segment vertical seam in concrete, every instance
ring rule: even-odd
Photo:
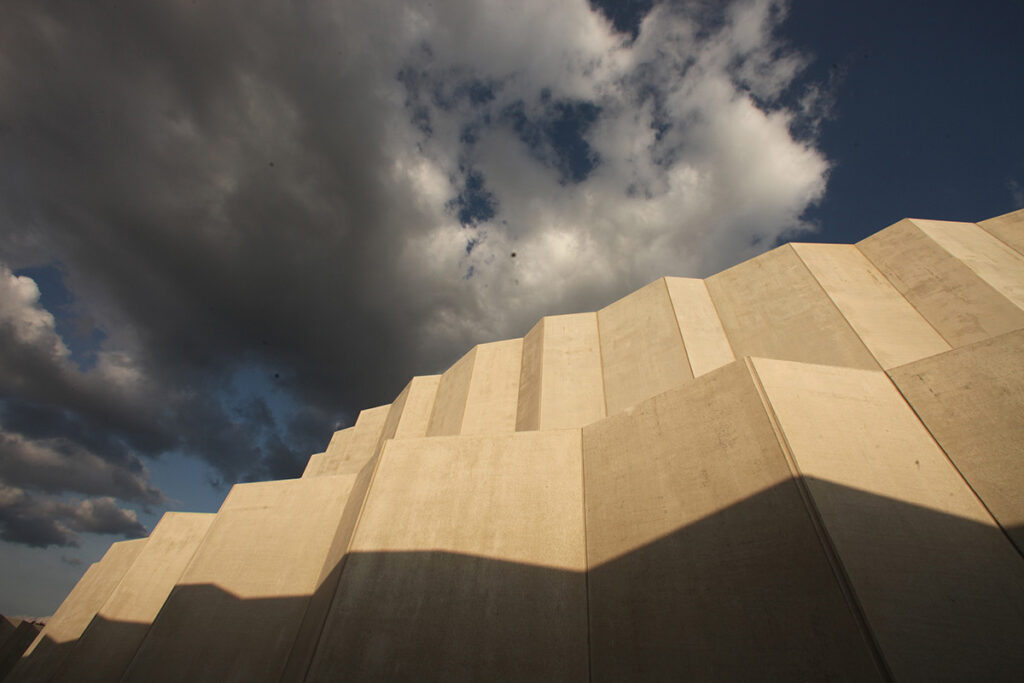
[[[466,393],[462,409],[457,432],[453,435],[462,435],[465,422],[465,418],[472,393],[475,372],[475,368],[479,355],[480,344],[476,344],[471,351],[472,355],[471,364],[469,370],[469,376],[467,384]]]
[[[587,536],[587,518],[586,495],[585,465],[583,441],[583,429],[579,428],[580,439],[581,491],[581,498],[583,515],[584,565],[585,597],[587,663],[587,677],[588,683],[592,680],[592,658],[589,579],[589,550]]]
[[[814,283],[816,284],[842,320],[867,352],[870,357],[874,360],[878,369],[884,369],[882,363],[875,355],[871,349],[860,335],[824,286],[819,281],[793,244],[789,243],[787,245],[796,257],[799,262],[804,268]]]
[[[547,332],[546,317],[542,317],[539,322],[541,326],[540,331],[539,354],[539,366],[537,396],[537,430],[543,430],[543,409],[544,405],[543,400],[544,376],[544,352],[546,332]],[[523,354],[521,354],[521,369],[523,366],[525,347],[525,335],[523,341]],[[520,385],[519,390],[522,391],[522,382],[520,379]],[[519,405],[517,401],[517,413]],[[522,378],[522,370],[520,375]]]
[[[748,356],[743,359],[781,450],[815,533],[818,537],[823,553],[834,574],[842,594],[881,673],[886,680],[893,681],[894,677],[886,661],[880,645],[875,638],[869,622],[840,556],[831,538],[800,469],[793,452],[751,358]]]
[[[600,318],[599,311],[595,311],[594,313],[598,336],[598,346],[602,385],[602,394],[604,406],[604,417],[608,416],[607,390],[605,380],[605,368],[603,360],[603,344],[600,326]]]
[[[875,263],[867,253],[862,250],[859,244],[852,245],[871,263],[893,288],[914,310],[919,316],[923,320],[936,332],[936,334],[952,348],[956,348],[952,342],[944,336],[941,332],[920,310],[896,285],[892,280],[882,269],[879,264]]]
[[[335,605],[341,585],[342,576],[354,541],[381,462],[386,451],[386,447],[393,439],[388,439],[383,442],[380,454],[376,457],[367,487],[360,505],[359,511],[353,525],[351,534],[339,561],[340,567],[337,582],[334,589],[334,593],[326,610],[316,636],[317,642],[307,662],[302,677],[302,681],[308,677],[310,668],[315,660],[321,644],[324,626]]]
[[[706,278],[701,278],[701,282],[708,296],[708,299],[712,305],[715,316],[721,329],[734,360],[736,359],[736,355],[735,350],[732,346],[727,330],[726,330],[713,296],[712,296],[708,287]]]
[[[898,393],[903,401],[914,414],[916,418],[962,480],[982,506],[998,528],[1020,555],[1024,558],[1024,548],[1018,546],[983,499],[956,463],[950,456],[913,405],[909,399],[887,371],[886,376]]]
[[[687,364],[690,374],[691,379],[695,378],[692,364],[690,361],[688,351],[686,347],[685,339],[681,328],[679,324],[679,319],[670,290],[668,289],[666,277],[662,277],[661,280],[664,286],[672,312],[673,318],[676,323],[676,327]]]

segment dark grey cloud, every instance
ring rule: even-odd
[[[789,134],[801,112],[781,99],[803,62],[773,36],[784,5],[768,0],[732,3],[708,21],[704,4],[647,6],[609,19],[586,3],[390,2],[46,3],[12,0],[0,8],[0,274],[7,300],[0,297],[0,441],[8,456],[0,480],[26,497],[4,515],[4,537],[35,544],[70,544],[76,531],[138,532],[104,503],[74,515],[46,497],[75,494],[139,505],[160,505],[163,495],[149,479],[146,460],[178,452],[203,459],[217,483],[298,475],[307,456],[322,449],[334,428],[350,424],[359,409],[390,401],[411,375],[438,372],[477,342],[522,335],[541,314],[592,309],[664,273],[702,274],[750,254],[752,237],[768,239],[802,224],[799,216],[822,194],[828,165],[810,141]],[[60,273],[67,300],[47,308],[37,287],[41,267]]]

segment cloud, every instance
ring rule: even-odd
[[[146,536],[148,532],[138,520],[135,511],[121,508],[111,496],[67,501],[48,496],[33,495],[21,489],[0,484],[0,538],[7,541],[38,547],[78,545],[78,532],[121,535],[127,538],[137,538]]]
[[[808,59],[777,38],[786,5],[772,0],[643,5],[630,15],[603,14],[586,2],[488,1],[302,3],[286,6],[272,2],[47,4],[15,0],[5,4],[0,25],[0,157],[13,172],[0,172],[0,306],[0,424],[12,459],[2,475],[10,486],[52,496],[62,491],[155,505],[160,496],[141,466],[145,459],[179,451],[204,459],[220,481],[297,475],[307,455],[322,449],[335,425],[351,424],[358,409],[390,401],[411,375],[439,372],[476,342],[522,335],[540,315],[594,309],[663,274],[704,275],[753,255],[792,229],[809,228],[800,216],[824,194],[829,164],[815,144],[816,123],[828,113],[826,84],[795,85]],[[57,263],[72,299],[66,312],[43,307],[36,282],[16,272]],[[65,314],[100,341],[81,364],[75,339],[59,330]]]

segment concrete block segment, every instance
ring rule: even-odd
[[[25,651],[35,639],[42,627],[35,623],[19,619],[9,619],[0,615],[0,624],[4,627],[0,635],[0,680],[4,680],[7,675],[18,662]]]
[[[352,547],[307,680],[587,680],[587,641],[582,471],[579,430],[499,435],[396,440],[386,443],[352,543]]]
[[[603,417],[605,411],[599,335],[596,313],[544,317],[524,338],[516,429],[520,431],[543,429],[577,428]]]
[[[29,647],[5,681],[32,683],[49,681],[70,653],[74,644],[109,597],[147,543],[147,538],[113,543],[101,559],[90,567]]]
[[[706,283],[736,357],[760,356],[814,363],[823,363],[862,368],[878,368],[877,362],[790,245],[785,245],[706,279]]]
[[[1024,661],[1024,562],[884,373],[753,358],[753,364],[797,468],[803,478],[886,661],[897,681],[1013,680],[1019,677]]]
[[[426,436],[430,418],[441,376],[436,374],[431,376],[417,376],[412,379],[404,390],[406,396],[399,420],[390,438],[413,438]]]
[[[428,437],[459,434],[504,433],[515,431],[523,340],[520,338],[478,345],[458,361],[441,376],[427,432]]]
[[[98,683],[119,680],[134,656],[148,629],[204,537],[215,515],[205,514],[168,512],[162,517],[134,562],[83,633],[53,680],[71,683],[94,681]]]
[[[949,350],[950,346],[938,333],[892,285],[878,269],[853,245],[812,244],[799,244],[793,243],[792,247],[860,338],[884,369],[893,367]]]
[[[353,427],[335,432],[322,458],[307,464],[307,470],[303,475],[304,479],[311,476],[327,476],[356,473],[373,457],[387,421],[391,406],[385,405],[361,411]]]
[[[916,222],[905,219],[859,242],[857,246],[953,348],[958,347],[1024,327],[1024,312],[970,268],[923,232]]]
[[[146,682],[173,681],[277,681],[282,674],[318,583],[357,476],[353,474],[236,485],[232,488],[193,559],[165,603],[122,680]]]
[[[964,347],[891,370],[890,376],[939,444],[1020,551],[1024,554],[1024,406],[1024,329]]]
[[[307,462],[306,466],[302,475],[303,478],[315,476],[320,476],[326,460],[326,453],[312,454]]]
[[[1020,254],[1024,255],[1024,208],[1004,215],[978,222],[979,226],[1012,248]]]
[[[1024,308],[1024,257],[998,239],[974,224],[943,221],[910,219],[918,228],[943,248],[966,265],[983,280],[1020,308]]]
[[[673,387],[693,377],[687,358],[675,313],[664,279],[660,279],[600,310],[598,316],[607,414],[612,415],[649,397]]]
[[[704,281],[700,279],[673,277],[666,277],[665,280],[693,375],[699,376],[736,360]]]
[[[867,642],[832,570],[746,365],[737,361],[583,429],[592,680],[878,680],[882,677]]]

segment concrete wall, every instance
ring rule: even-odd
[[[373,457],[385,427],[391,408],[390,404],[360,411],[355,426],[334,433],[325,453],[321,457],[312,456],[308,464],[302,478],[356,473]]]
[[[980,342],[894,369],[889,373],[896,385],[957,468],[1018,548],[1024,554],[1024,424],[1024,329]]]
[[[511,432],[515,431],[523,339],[513,339],[478,345],[460,433],[465,434],[489,434]]]
[[[755,369],[798,471],[805,479],[811,497],[887,663],[897,680],[913,681],[1016,680],[1024,664],[1024,562],[884,373],[754,358]]]
[[[70,683],[93,681],[98,682],[119,680],[145,636],[146,630],[156,616],[204,537],[215,516],[210,514],[168,512],[162,517],[134,562],[85,630],[53,681],[66,681]],[[141,627],[125,628],[126,623]]]
[[[854,245],[792,244],[794,250],[859,337],[883,368],[889,368],[949,350],[950,346]]]
[[[461,430],[478,347],[474,347],[443,373],[440,379],[427,429],[427,436],[438,436],[459,434]]]
[[[520,431],[543,429],[577,428],[604,417],[605,412],[600,343],[596,313],[544,317],[524,338],[516,429]]]
[[[746,366],[738,361],[583,429],[592,680],[880,680],[871,650],[833,572]]]
[[[694,376],[699,376],[733,361],[735,357],[704,281],[699,279],[672,277],[665,277],[665,281],[671,300],[690,366]]]
[[[587,642],[582,474],[579,430],[389,441],[385,446],[353,540],[351,550],[307,680],[587,680]]]
[[[426,436],[436,394],[441,379],[440,375],[413,377],[403,392],[406,396],[402,412],[394,431],[389,438],[412,438]]]
[[[791,246],[785,245],[706,279],[706,283],[736,357],[755,356],[865,368],[878,368],[877,362]]]
[[[950,253],[921,230],[918,222],[905,219],[857,243],[858,247],[951,346],[958,347],[1024,327],[1024,312],[964,263]]]
[[[692,375],[673,307],[664,279],[660,279],[600,310],[598,316],[607,414],[612,415],[653,395],[662,392],[692,378]]]
[[[277,681],[282,674],[312,596],[316,590],[357,475],[353,474],[237,485],[232,488],[198,550],[151,627],[123,680],[144,682],[171,681]]]
[[[6,680],[22,683],[49,681],[70,653],[74,644],[109,597],[147,543],[147,538],[113,543],[101,559],[90,567],[26,651]]]
[[[1012,248],[1020,254],[1024,255],[1024,208],[1007,214],[978,222],[979,226]]]

